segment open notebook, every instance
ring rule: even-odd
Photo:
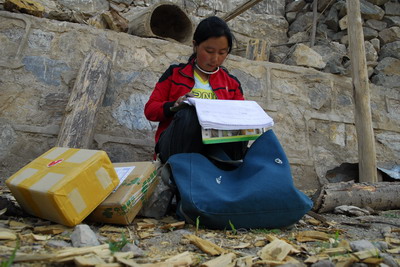
[[[259,106],[257,102],[248,100],[214,100],[194,98],[188,98],[186,103],[195,106],[200,125],[202,126],[202,131],[203,143],[207,144],[216,143],[231,142],[251,140],[255,139],[274,125],[273,119]]]

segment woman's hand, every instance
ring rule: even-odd
[[[180,105],[189,97],[194,97],[194,94],[192,93],[188,93],[184,95],[179,97],[175,102],[174,105],[174,107],[176,107]]]

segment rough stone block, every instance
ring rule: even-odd
[[[292,58],[298,66],[304,66],[313,67],[319,69],[323,69],[326,65],[321,56],[314,50],[303,44],[297,44],[295,50],[292,55]]]
[[[389,57],[385,57],[387,58],[383,58],[378,64],[375,69],[375,71],[377,74],[381,73],[387,75],[399,75],[400,77],[400,60],[395,58]]]
[[[360,7],[361,15],[363,19],[372,19],[381,20],[385,14],[385,11],[381,8],[378,6],[374,5],[371,3],[364,0],[360,1]]]
[[[400,27],[395,26],[397,27],[393,27],[386,29],[385,29],[379,32],[379,38],[382,42],[384,44],[390,43],[395,41],[400,40]]]
[[[17,11],[22,13],[26,13],[35,16],[39,17],[43,17],[44,11],[44,7],[39,3],[35,1],[29,0],[6,0],[4,3],[4,7],[5,9],[13,12]]]
[[[400,16],[400,3],[396,2],[389,2],[384,5],[385,11],[387,16]]]

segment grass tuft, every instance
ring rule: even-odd
[[[12,266],[14,260],[16,256],[16,253],[19,247],[19,239],[16,244],[16,246],[13,251],[9,259],[5,261],[3,261],[0,263],[0,267],[8,267]]]
[[[237,231],[235,227],[231,221],[229,219],[229,224],[232,230],[233,235],[236,235],[237,233]]]
[[[128,242],[128,240],[126,238],[124,233],[122,233],[122,236],[120,241],[112,241],[108,242],[110,251],[111,251],[113,255],[115,252],[119,252]]]

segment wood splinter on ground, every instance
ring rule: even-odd
[[[279,239],[275,239],[270,243],[262,248],[259,252],[258,255],[262,260],[283,261],[294,249],[291,245],[284,241]]]
[[[215,244],[210,241],[203,239],[194,235],[190,234],[191,235],[185,235],[184,237],[188,239],[189,241],[195,245],[204,252],[208,254],[213,256],[220,255],[226,252],[225,249],[224,249],[219,246]]]

